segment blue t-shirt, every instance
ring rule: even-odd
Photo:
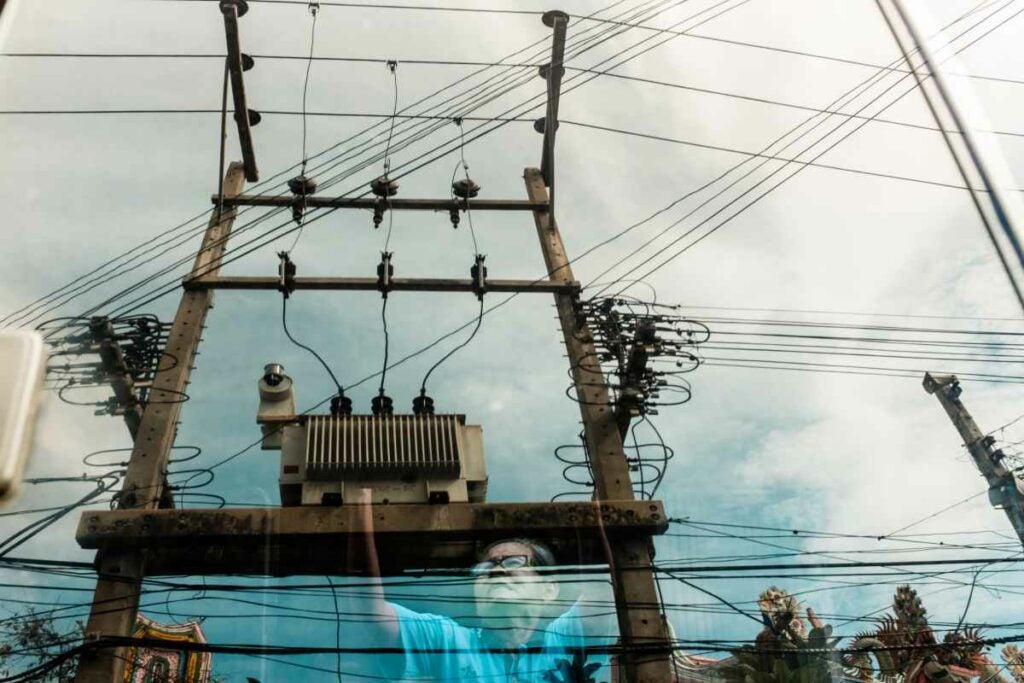
[[[555,668],[557,659],[572,660],[575,649],[582,647],[585,642],[580,615],[575,609],[571,609],[551,622],[530,645],[543,647],[543,652],[515,654],[489,652],[482,630],[466,627],[445,616],[420,613],[392,603],[398,618],[402,644],[405,649],[405,667],[401,681],[429,681],[437,683],[475,682],[486,683],[547,683],[544,674]],[[607,666],[603,666],[593,677],[598,681],[607,679]],[[427,653],[416,650],[443,650],[460,650],[457,652]]]

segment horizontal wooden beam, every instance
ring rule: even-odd
[[[467,204],[464,200],[442,199],[406,199],[394,197],[387,200],[385,208],[396,210],[445,211],[454,209],[465,210]],[[468,201],[468,208],[473,211],[544,211],[547,207],[547,202],[538,202],[525,200],[473,199]],[[307,208],[341,208],[371,210],[378,205],[379,200],[374,197],[358,197],[354,198],[318,196],[305,197],[304,203]],[[224,206],[248,206],[289,207],[296,203],[296,197],[289,195],[276,196],[266,195],[239,195],[232,197],[224,196]],[[215,194],[210,197],[214,205],[220,205],[220,196]]]
[[[185,279],[183,285],[186,290],[224,289],[235,290],[276,290],[279,282],[278,277],[248,276],[223,276],[214,278]],[[544,279],[535,281],[527,280],[487,280],[487,292],[555,293],[572,294],[581,290],[578,282],[566,283]],[[378,291],[377,278],[304,277],[295,279],[295,290],[344,291]],[[474,292],[472,280],[437,278],[392,278],[389,291],[461,292]]]
[[[360,519],[363,509],[352,505],[335,507],[254,508],[207,510],[128,510],[83,512],[76,536],[82,548],[136,548],[146,551],[146,575],[193,574],[231,574],[296,575],[360,573],[363,564],[346,557],[350,536],[363,542]],[[384,574],[399,574],[409,569],[464,568],[472,564],[480,550],[495,540],[525,536],[549,543],[563,565],[606,565],[606,546],[617,538],[657,535],[668,529],[661,501],[616,501],[612,502],[581,502],[420,505],[377,505],[372,508],[374,534]]]

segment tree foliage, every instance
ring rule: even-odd
[[[0,675],[6,677],[52,661],[55,657],[74,648],[82,642],[83,625],[77,622],[69,631],[62,631],[53,618],[28,610],[0,622]],[[74,680],[78,659],[76,655],[61,662],[52,669],[35,679],[41,683],[69,683]]]

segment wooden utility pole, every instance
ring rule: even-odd
[[[183,292],[147,405],[138,428],[123,487],[118,497],[118,509],[157,509],[162,496],[168,460],[173,446],[183,397],[188,384],[192,364],[200,342],[206,314],[213,302],[213,290],[195,290]],[[98,579],[91,611],[85,631],[87,640],[106,635],[129,636],[135,623],[144,568],[144,558],[139,551],[127,550],[122,547],[99,551],[96,559]],[[236,212],[233,207],[222,214],[215,208],[192,268],[191,277],[216,276]],[[122,680],[125,661],[121,649],[101,650],[82,658],[76,678],[76,683],[109,683]],[[243,164],[232,163],[224,177],[225,194],[239,194],[244,183]]]
[[[1003,462],[1004,453],[995,447],[995,439],[982,432],[960,399],[962,389],[956,376],[926,373],[923,384],[926,391],[935,395],[958,431],[976,466],[989,485],[989,498],[994,507],[1003,509],[1019,538],[1024,544],[1024,492],[1019,481],[1012,471],[1007,470]]]

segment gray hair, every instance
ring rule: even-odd
[[[491,549],[499,545],[507,543],[516,543],[525,546],[530,549],[534,559],[535,566],[556,566],[556,561],[554,555],[551,549],[546,545],[533,539],[522,537],[504,539],[491,543],[482,550],[479,556],[481,560],[488,554]]]

